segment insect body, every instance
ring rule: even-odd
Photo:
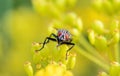
[[[71,34],[66,30],[61,29],[63,30],[58,30],[58,35],[57,33],[58,39],[59,40],[65,42],[69,42],[73,39],[71,39]]]
[[[54,41],[58,43],[57,47],[64,44],[66,44],[66,45],[71,45],[71,47],[67,50],[67,52],[66,52],[66,59],[67,59],[68,52],[74,47],[75,44],[74,43],[72,43],[72,38],[71,38],[71,35],[70,32],[64,29],[58,29],[58,32],[57,35],[53,33],[49,37],[46,37],[46,39],[44,40],[44,42],[42,43],[44,45],[39,50],[36,50],[36,51],[39,51],[43,49],[46,43],[47,44],[51,40],[51,41]],[[52,36],[54,36],[52,37]],[[54,38],[53,38],[54,37]],[[40,43],[41,44],[41,43]]]

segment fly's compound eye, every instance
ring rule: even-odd
[[[67,33],[65,36],[66,41],[67,40],[69,39],[69,35]]]
[[[58,36],[61,36],[62,33],[60,32],[58,32]]]

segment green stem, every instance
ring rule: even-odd
[[[108,72],[109,70],[109,65],[108,65],[101,61],[97,58],[87,52],[81,48],[80,48],[77,44],[75,49],[81,54],[87,58],[95,63],[101,67],[106,71]]]
[[[99,54],[95,48],[92,47],[94,46],[92,46],[87,42],[83,36],[84,35],[80,35],[79,43],[89,52],[94,55],[94,56],[98,58],[102,61],[107,63],[108,64],[104,58],[103,60],[103,57]]]

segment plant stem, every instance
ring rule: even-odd
[[[95,48],[92,47],[94,46],[92,46],[87,42],[83,36],[84,35],[80,35],[79,44],[80,42],[81,46],[82,44],[85,49],[96,57],[100,59],[102,61],[107,63],[105,59],[103,59],[103,57],[99,54]]]
[[[108,65],[101,61],[97,58],[87,52],[81,48],[80,48],[77,44],[75,49],[81,54],[90,60],[97,64],[101,67],[106,71],[108,72],[109,70],[109,65]]]

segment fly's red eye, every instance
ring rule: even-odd
[[[59,36],[63,33],[60,32],[58,32],[58,36]]]
[[[69,38],[68,34],[65,34],[65,39],[68,40]]]

